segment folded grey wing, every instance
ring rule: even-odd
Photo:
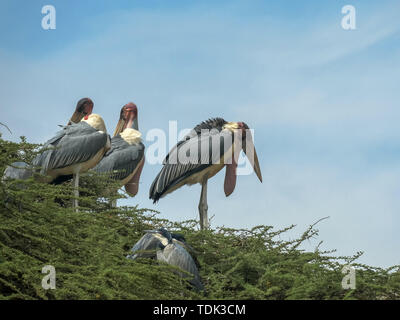
[[[144,155],[144,144],[140,143],[133,145],[126,144],[124,147],[114,147],[114,151],[112,144],[112,148],[103,158],[93,169],[95,171],[101,173],[109,173],[111,179],[118,180],[123,180],[133,173],[136,168],[142,159]]]
[[[164,164],[159,173],[153,182],[150,188],[149,197],[156,202],[162,197],[165,192],[193,174],[201,171],[213,164],[217,164],[222,156],[226,153],[232,144],[232,140],[233,136],[231,132],[225,130],[220,132],[212,132],[200,136],[196,135],[180,144],[178,147],[172,149],[168,156],[168,162]]]
[[[223,127],[227,122],[224,119],[220,118],[211,118],[207,120],[202,122],[197,125],[181,140],[175,145],[167,155],[163,161],[163,165],[164,164],[168,163],[169,157],[171,153],[175,152],[178,147],[182,144],[188,140],[192,139],[197,136],[199,136],[204,132],[218,132],[222,131]]]
[[[133,260],[137,258],[155,258],[156,256],[156,251],[158,247],[159,249],[160,240],[155,237],[150,233],[146,233],[132,248],[131,250],[131,254],[126,257]]]
[[[45,174],[49,166],[49,162],[53,152],[53,150],[55,147],[62,139],[67,133],[67,127],[63,127],[63,129],[56,133],[56,135],[52,138],[47,141],[43,146],[43,152],[37,155],[33,161],[33,166],[35,170],[39,170],[41,174]]]
[[[191,256],[182,246],[175,242],[167,245],[163,250],[157,251],[157,259],[164,262],[177,267],[193,275],[193,278],[189,281],[199,290],[203,290],[204,288],[201,282],[199,273],[195,262]]]
[[[14,162],[9,166],[5,169],[2,180],[4,180],[3,181],[8,179],[13,180],[24,180],[29,179],[32,175],[32,170],[31,166],[24,162]]]
[[[93,128],[89,131],[87,127],[85,131],[79,132],[76,131],[71,134],[65,134],[60,138],[56,140],[53,144],[48,145],[49,150],[46,150],[34,160],[34,165],[41,168],[41,173],[45,174],[48,170],[62,168],[75,164],[83,163],[89,160],[97,154],[100,150],[106,146],[108,136],[106,133],[98,131]]]

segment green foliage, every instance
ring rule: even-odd
[[[69,207],[72,200],[72,189],[69,183],[56,186],[37,182],[33,179],[25,181],[5,181],[0,184],[0,299],[398,299],[400,294],[400,276],[399,267],[393,267],[385,270],[355,263],[360,253],[352,257],[333,257],[331,252],[321,252],[318,248],[313,252],[304,252],[298,248],[303,242],[319,234],[313,225],[298,239],[283,242],[279,237],[295,226],[276,231],[270,226],[256,226],[250,230],[221,228],[199,232],[197,221],[173,222],[157,218],[157,212],[136,207],[111,208],[108,198],[115,197],[113,192],[103,192],[112,189],[107,178],[89,174],[82,181],[79,213]],[[197,293],[167,265],[146,259],[134,261],[125,258],[133,244],[144,234],[144,230],[162,227],[182,233],[196,252],[202,278],[206,288],[206,293]],[[38,146],[27,143],[24,138],[19,144],[0,139],[0,173],[13,161],[31,161]],[[356,268],[356,290],[345,290],[340,286],[344,275],[340,272],[346,263]],[[44,290],[40,284],[44,275],[40,272],[45,265],[53,265],[56,270],[56,290]]]

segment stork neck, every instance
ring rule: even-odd
[[[133,118],[129,118],[129,119],[125,124],[122,129],[122,131],[126,129],[127,128],[131,128],[133,123]]]

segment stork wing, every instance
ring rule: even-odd
[[[190,282],[199,290],[203,290],[203,285],[201,284],[200,277],[198,270],[194,261],[190,254],[180,245],[176,243],[172,243],[167,245],[163,250],[157,250],[157,259],[164,262],[177,267],[193,275],[193,279]],[[182,274],[182,276],[188,276]]]
[[[194,127],[189,133],[172,148],[170,152],[166,157],[163,162],[164,165],[168,162],[169,154],[170,154],[176,150],[181,144],[188,140],[200,135],[203,129],[204,130],[210,130],[214,129],[220,131],[221,131],[223,126],[227,123],[224,119],[220,118],[213,118],[202,122]]]
[[[156,256],[156,250],[159,246],[160,242],[160,240],[152,234],[150,233],[146,233],[131,249],[132,253],[126,257],[134,260],[137,258],[155,258]]]
[[[31,166],[24,162],[14,162],[5,169],[2,180],[12,179],[13,180],[17,179],[24,180],[29,179],[32,175],[32,170]]]
[[[41,173],[45,174],[48,170],[62,168],[88,161],[106,145],[108,137],[107,133],[98,131],[86,123],[81,121],[80,123],[67,126],[53,138],[48,141],[44,146],[44,149],[48,149],[43,152],[34,159],[33,165],[41,168]]]
[[[103,158],[93,169],[95,171],[101,173],[110,173],[110,178],[116,180],[122,180],[128,177],[136,168],[140,162],[144,155],[144,151],[145,147],[141,142],[137,144],[131,145],[118,135],[112,138],[111,143],[111,149],[107,152]]]
[[[150,190],[149,197],[156,202],[171,188],[177,185],[192,175],[203,170],[212,165],[218,163],[220,159],[229,149],[232,146],[233,136],[232,132],[228,130],[212,132],[200,135],[196,135],[182,142],[171,150],[166,159],[168,160],[164,165],[152,184]]]

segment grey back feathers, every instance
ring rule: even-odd
[[[189,133],[172,148],[170,152],[166,157],[163,162],[163,165],[167,163],[169,158],[169,154],[179,147],[181,144],[190,139],[200,135],[202,130],[210,130],[215,129],[219,131],[221,131],[223,126],[228,122],[221,118],[212,118],[202,122],[194,127]]]
[[[136,168],[144,156],[144,152],[145,148],[143,143],[139,142],[132,145],[127,143],[119,134],[111,139],[111,149],[106,153],[102,159],[93,169],[95,171],[101,173],[109,173],[111,179],[118,180],[122,180],[128,177]]]
[[[83,163],[89,160],[103,148],[104,148],[109,138],[108,134],[104,132],[98,131],[85,122],[79,122],[79,123],[66,126],[51,139],[45,143],[43,152],[34,159],[33,164],[36,167],[40,167],[41,174],[46,174],[47,170],[63,168],[75,164]]]
[[[170,234],[167,232],[171,237],[165,237],[166,233],[160,230],[147,233],[131,248],[132,253],[126,257],[131,259],[144,258],[149,258],[158,260],[179,268],[193,275],[189,281],[199,291],[204,290],[195,261],[185,248],[186,244],[181,237],[182,242],[174,238],[174,234]],[[183,272],[178,272],[179,276],[186,278],[190,276]]]
[[[232,146],[233,135],[230,131],[222,130],[223,125],[227,123],[224,119],[218,118],[205,121],[198,125],[182,140],[175,146],[171,150],[165,159],[161,170],[154,180],[150,188],[149,197],[155,203],[170,189],[174,187],[192,175],[205,169],[214,164],[218,163],[220,159],[228,150]],[[211,130],[202,133],[201,130]]]
[[[178,241],[173,241],[173,243],[169,244],[162,250],[157,250],[157,260],[162,261],[171,265],[176,266],[194,276],[189,282],[199,291],[205,290],[201,282],[197,267],[192,257],[191,256]],[[188,277],[183,273],[179,273],[183,277]]]
[[[151,233],[147,233],[131,248],[132,254],[127,256],[129,258],[135,260],[133,259],[140,258],[156,258],[156,251],[160,246],[160,239],[159,239],[152,234]]]
[[[14,162],[9,166],[5,169],[2,180],[3,179],[4,180],[10,179],[15,180],[25,180],[31,177],[33,173],[32,172],[32,167],[26,163],[24,162]]]
[[[196,126],[195,127],[193,130],[198,136],[201,132],[201,130],[206,129],[210,130],[212,129],[216,129],[219,131],[221,131],[224,125],[227,124],[227,121],[222,118],[212,118],[202,122]]]

